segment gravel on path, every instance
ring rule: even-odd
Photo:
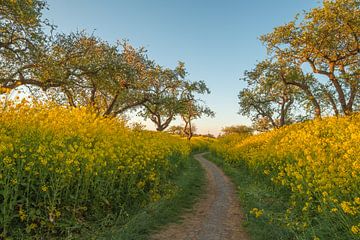
[[[191,212],[186,213],[182,218],[182,223],[178,224],[170,224],[151,237],[152,240],[237,240],[248,240],[249,238],[242,226],[243,217],[236,197],[234,185],[232,183],[216,165],[205,159],[203,155],[207,153],[202,153],[194,156],[196,160],[198,160],[206,171],[207,181],[207,187],[206,192],[194,206]]]

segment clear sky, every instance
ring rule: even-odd
[[[51,22],[58,26],[57,31],[67,33],[78,30],[85,30],[111,43],[123,39],[128,39],[131,44],[136,47],[144,46],[148,51],[149,57],[161,65],[174,68],[179,60],[185,62],[190,80],[204,80],[207,84],[211,91],[210,95],[203,97],[209,107],[217,113],[215,118],[206,118],[195,121],[198,132],[218,134],[222,127],[231,125],[244,124],[250,125],[250,120],[237,114],[239,109],[237,93],[245,86],[239,79],[245,70],[250,70],[256,63],[266,57],[266,51],[258,39],[260,35],[270,32],[275,27],[292,20],[295,15],[318,5],[318,1],[312,0],[185,0],[48,0],[49,10],[44,14]]]

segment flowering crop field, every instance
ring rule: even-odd
[[[215,139],[202,136],[195,136],[191,138],[190,144],[192,152],[204,152],[208,151],[208,148],[211,143],[215,141]]]
[[[290,196],[288,206],[282,217],[282,221],[286,227],[296,232],[313,231],[320,229],[322,224],[327,225],[327,228],[341,234],[342,239],[356,239],[360,237],[360,146],[360,114],[355,114],[349,117],[332,117],[290,125],[276,130],[251,136],[233,135],[226,136],[211,144],[211,151],[222,158],[225,162],[234,166],[242,165],[249,169],[254,175],[271,179],[275,187],[288,189]],[[267,212],[256,208],[255,202],[252,213],[259,217]]]
[[[142,207],[166,194],[170,194],[170,178],[178,172],[190,152],[190,147],[188,143],[176,137],[165,134],[143,131],[130,130],[119,119],[98,117],[84,108],[70,108],[51,106],[25,107],[1,110],[0,117],[0,238],[28,236],[46,236],[66,234],[82,227],[84,222],[90,219],[105,219],[113,214],[116,218],[128,216],[130,210]]]

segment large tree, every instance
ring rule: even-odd
[[[81,106],[90,106],[99,114],[107,116],[116,116],[128,110],[139,106],[146,101],[145,93],[149,86],[150,82],[147,73],[149,67],[151,63],[147,59],[143,50],[134,48],[126,42],[112,45],[94,36],[90,36],[83,32],[78,32],[65,35],[58,35],[50,47],[48,53],[43,59],[34,75],[44,84],[46,92],[52,99],[57,101],[61,104],[68,104],[74,107]]]
[[[327,95],[336,113],[340,107],[342,113],[349,114],[353,111],[354,106],[359,96],[359,79],[360,75],[359,71],[360,53],[360,0],[324,0],[322,6],[313,9],[304,15],[285,25],[278,27],[272,32],[261,37],[261,39],[266,45],[270,53],[283,62],[291,62],[295,64],[300,65],[307,63],[314,73],[323,75],[328,79],[327,90]],[[335,97],[332,93],[336,93]]]

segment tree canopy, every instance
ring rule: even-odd
[[[230,126],[222,128],[222,130],[221,130],[224,136],[225,135],[236,134],[251,135],[253,133],[254,129],[245,125],[233,125],[235,126]]]
[[[323,115],[337,115],[342,114],[347,115],[359,110],[360,58],[360,0],[324,0],[322,5],[295,17],[294,20],[282,26],[277,27],[270,33],[264,35],[259,38],[268,49],[268,59],[258,63],[253,70],[245,72],[245,80],[248,86],[239,93],[240,113],[250,117],[256,122],[263,126],[266,121],[274,127],[280,127],[290,121],[307,119],[311,117],[319,118]],[[300,115],[294,118],[294,112]]]
[[[353,105],[357,103],[359,84],[359,77],[360,45],[359,41],[360,33],[360,1],[356,0],[335,0],[337,1],[324,0],[322,6],[313,9],[289,23],[279,27],[275,28],[273,32],[262,36],[261,39],[267,47],[270,53],[281,62],[291,62],[297,65],[307,64],[312,69],[313,73],[325,76],[329,80],[326,84],[332,91],[329,92],[332,97],[337,109],[340,109],[343,114],[349,114],[355,109],[359,107]]]
[[[135,48],[126,41],[119,41],[114,44],[109,43],[100,38],[82,31],[74,32],[67,34],[55,33],[56,28],[49,24],[47,20],[42,18],[42,11],[47,7],[45,1],[39,0],[17,0],[15,1],[1,1],[0,10],[0,94],[8,94],[22,86],[26,86],[34,94],[50,100],[59,104],[75,107],[85,106],[91,108],[96,114],[111,117],[115,117],[130,111],[137,111],[139,115],[154,122],[158,131],[164,131],[178,115],[187,120],[197,118],[212,111],[200,103],[201,101],[195,97],[210,92],[203,81],[188,81],[184,62],[180,62],[174,70],[158,65],[155,61],[148,58],[146,48]],[[191,117],[183,117],[185,114],[189,114],[191,104]],[[45,31],[46,27],[50,31]]]

